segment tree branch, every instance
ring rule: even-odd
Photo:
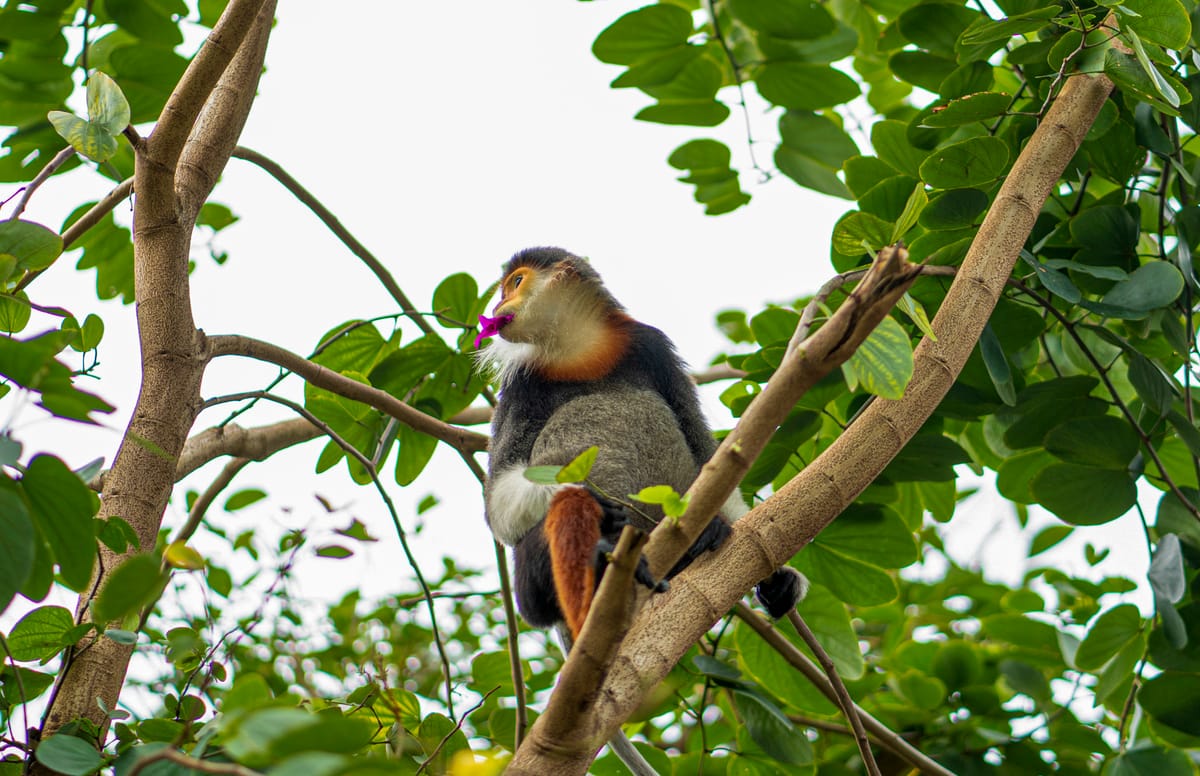
[[[734,607],[734,614],[753,629],[826,697],[835,704],[839,703],[836,691],[822,670],[773,627],[768,620],[739,601]],[[855,706],[859,718],[865,728],[871,732],[877,742],[924,773],[936,776],[954,776],[953,772],[942,766],[918,750],[897,734],[860,707]]]
[[[310,209],[351,252],[364,262],[408,317],[427,334],[435,333],[433,328],[416,309],[387,269],[340,221],[326,206],[306,189],[280,165],[264,155],[243,146],[238,146],[232,151],[233,156],[257,165],[277,180],[303,204]]]
[[[870,776],[881,776],[879,768],[875,760],[857,707],[852,700],[831,659],[817,638],[797,610],[793,608],[786,616],[802,639],[816,657],[834,692],[836,701],[850,725],[866,769]]]
[[[592,714],[582,716],[574,732],[587,741],[600,729],[602,737],[614,731],[640,700],[646,689],[664,677],[690,644],[755,583],[804,546],[878,475],[935,409],[965,363],[1000,294],[1042,206],[1113,88],[1107,77],[1081,74],[1070,78],[1047,115],[1018,157],[981,227],[932,325],[938,340],[924,339],[916,349],[914,376],[901,401],[877,400],[825,451],[786,486],[735,524],[732,536],[721,551],[695,563],[673,580],[671,593],[652,597],[642,608],[598,692],[600,697]],[[580,747],[567,752],[548,752],[544,746],[534,746],[546,718],[541,716],[509,767],[509,773],[584,773],[589,761]],[[711,517],[720,501],[713,493],[730,493],[737,477],[708,463],[693,488],[689,512],[703,500]],[[663,569],[689,544],[688,533],[662,522],[646,547],[653,569]],[[736,431],[727,438],[728,453],[740,453],[745,440]],[[691,515],[678,523],[693,530],[703,519]],[[751,406],[770,396],[770,385]],[[746,465],[736,460],[726,466]],[[813,338],[829,327],[832,319]]]
[[[234,424],[212,427],[187,440],[179,457],[176,469],[176,482],[205,464],[220,456],[229,455],[261,462],[280,450],[320,437],[322,431],[304,418],[296,418],[261,427],[247,428]]]
[[[211,357],[235,355],[248,357],[274,364],[299,375],[311,384],[373,407],[406,424],[415,430],[433,437],[466,454],[487,450],[488,440],[486,436],[450,425],[420,411],[385,392],[342,375],[275,345],[241,335],[220,335],[211,337],[208,341]]]

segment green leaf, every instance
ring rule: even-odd
[[[1115,285],[1101,300],[1102,304],[1123,308],[1137,312],[1145,313],[1171,304],[1182,293],[1184,283],[1182,275],[1174,265],[1165,261],[1152,261],[1140,267],[1125,279]]]
[[[1138,694],[1138,701],[1148,714],[1158,722],[1169,727],[1192,736],[1200,736],[1200,674],[1174,671],[1165,671],[1146,683]]]
[[[803,111],[813,111],[849,102],[860,95],[859,84],[844,73],[829,66],[794,62],[775,62],[763,65],[755,82],[761,95],[768,101],[786,108]]]
[[[730,5],[733,15],[746,26],[779,38],[803,40],[821,38],[833,32],[835,28],[834,19],[822,4],[809,0],[733,0]]]
[[[112,135],[119,135],[130,123],[130,109],[129,104],[119,86],[105,72],[93,71],[89,76],[86,90],[89,122]]]
[[[31,611],[15,624],[8,636],[8,647],[14,660],[22,661],[45,660],[55,655],[67,645],[63,637],[75,627],[74,619],[68,610],[59,606],[42,606]]]
[[[920,214],[919,224],[928,230],[949,230],[973,226],[979,217],[987,208],[989,201],[988,195],[983,190],[967,188],[949,190],[935,194]]]
[[[838,221],[833,233],[833,249],[839,253],[849,256],[856,256],[872,251],[877,251],[890,244],[894,228],[893,224],[868,212],[852,212]]]
[[[1043,673],[1024,661],[1009,659],[1004,659],[999,662],[998,666],[1008,685],[1014,690],[1029,696],[1036,701],[1043,702],[1049,701],[1052,696],[1050,685]]]
[[[433,311],[437,314],[439,323],[450,328],[473,328],[477,323],[472,316],[478,295],[477,284],[473,277],[464,273],[457,273],[446,278],[440,283],[433,295]]]
[[[144,0],[106,0],[105,7],[112,20],[123,29],[144,40],[171,48],[183,42],[183,35],[175,20],[158,4]]]
[[[770,307],[751,318],[750,329],[759,345],[765,347],[784,344],[792,337],[799,323],[800,318],[799,314],[792,310],[780,307]]]
[[[17,270],[36,271],[50,266],[63,250],[62,239],[57,233],[40,224],[29,221],[8,219],[0,222],[0,254],[15,257]]]
[[[112,572],[95,600],[93,608],[95,621],[105,623],[117,621],[137,611],[157,597],[166,579],[162,572],[160,559],[154,553],[141,553],[128,557]]]
[[[1190,94],[1182,83],[1158,70],[1150,61],[1143,50],[1140,56],[1130,56],[1110,47],[1105,54],[1104,71],[1122,91],[1127,92],[1136,99],[1144,100],[1168,115],[1177,116],[1179,105],[1183,103],[1185,96],[1190,102]],[[1136,40],[1135,51],[1140,47],[1140,40],[1130,31],[1131,43]]]
[[[56,734],[43,739],[38,745],[36,751],[37,760],[52,771],[69,776],[86,776],[99,770],[103,763],[102,757],[94,746],[79,738],[64,734]]]
[[[1137,436],[1126,420],[1112,416],[1069,419],[1051,429],[1044,439],[1045,450],[1066,462],[1125,472],[1141,446]]]
[[[252,488],[240,490],[229,496],[226,500],[223,509],[227,512],[235,512],[253,504],[265,498],[267,494],[260,489]]]
[[[960,36],[979,16],[978,12],[959,5],[940,2],[931,2],[912,7],[900,14],[897,21],[899,30],[904,37],[921,47],[937,53],[954,55],[956,44]]]
[[[900,172],[914,178],[920,178],[919,170],[929,155],[926,151],[915,148],[908,138],[908,127],[906,123],[894,119],[878,122],[871,128],[871,138],[872,146],[881,159]]]
[[[353,551],[345,547],[334,544],[321,545],[316,550],[316,556],[337,559],[344,559],[353,556]]]
[[[1060,13],[1062,9],[1057,4],[1020,13],[1010,13],[1006,18],[998,20],[982,17],[975,20],[961,35],[957,45],[964,47],[971,47],[998,41],[1006,41],[1014,36],[1024,35],[1035,32],[1045,26],[1047,21]]]
[[[61,137],[67,141],[77,152],[97,162],[107,161],[115,155],[119,148],[116,137],[106,129],[69,113],[55,110],[48,113],[47,118]]]
[[[1174,383],[1168,378],[1156,364],[1137,352],[1129,352],[1128,378],[1147,407],[1161,415],[1167,414],[1176,395]]]
[[[207,202],[200,209],[196,222],[198,226],[207,226],[216,233],[237,222],[240,218],[227,206],[219,203]]]
[[[1004,115],[1012,100],[1011,96],[1000,92],[979,92],[951,101],[941,108],[934,108],[934,112],[923,119],[921,126],[930,128],[955,127],[995,118]]]
[[[35,533],[32,520],[23,501],[16,492],[0,483],[0,613],[5,610],[17,592],[21,590],[32,570],[35,556]]]
[[[1037,533],[1031,542],[1029,553],[1030,558],[1055,546],[1067,538],[1074,530],[1073,526],[1051,525]]]
[[[47,455],[38,455],[30,461],[21,483],[33,509],[32,516],[38,532],[49,545],[60,568],[64,582],[74,590],[83,591],[90,582],[96,553],[96,540],[93,528],[93,517],[97,509],[97,499],[81,480],[60,459]]]
[[[623,15],[601,33],[593,44],[592,52],[600,61],[612,64],[631,65],[663,51],[685,44],[694,30],[690,14],[676,5],[660,4],[644,7]]]
[[[920,166],[920,178],[933,188],[943,189],[965,188],[988,183],[1004,174],[1007,169],[1009,160],[1009,146],[1003,140],[990,136],[971,138],[936,149]]]
[[[199,570],[205,568],[206,564],[204,557],[195,549],[180,541],[176,541],[167,545],[164,551],[163,559],[170,567],[189,570]]]
[[[729,115],[730,109],[718,100],[706,99],[663,98],[657,103],[642,109],[634,117],[639,120],[670,125],[683,125],[709,127],[721,124]]]
[[[437,439],[412,429],[408,424],[400,424],[397,436],[397,456],[394,475],[398,485],[407,486],[413,483],[429,463],[437,447]]]
[[[1134,13],[1120,15],[1121,26],[1135,31],[1144,40],[1161,45],[1169,49],[1182,49],[1188,44],[1192,31],[1192,27],[1188,12],[1178,0],[1122,0],[1120,7]]]
[[[1186,753],[1182,749],[1160,747],[1143,741],[1136,746],[1106,761],[1100,776],[1194,776],[1194,768]]]
[[[1120,517],[1133,506],[1136,500],[1136,488],[1132,479],[1126,474],[1104,469],[1068,463],[1056,463],[1047,467],[1034,478],[1031,484],[1032,493],[1036,500],[1064,521],[1076,525],[1099,525]]]
[[[1172,605],[1182,600],[1187,586],[1186,570],[1181,550],[1179,537],[1168,532],[1160,538],[1154,551],[1149,570],[1148,577],[1155,596]]]
[[[28,324],[31,318],[32,310],[27,295],[23,290],[14,294],[0,294],[0,330],[13,334],[22,331]],[[9,256],[11,267],[15,269],[16,259]]]
[[[561,484],[582,482],[587,479],[596,460],[599,450],[598,446],[590,446],[569,463],[563,467],[556,476],[556,481]]]
[[[790,765],[806,765],[813,761],[812,747],[803,731],[795,726],[779,708],[759,694],[735,689],[733,693],[740,717],[754,741],[775,760]]]
[[[913,373],[913,353],[911,343],[905,330],[893,318],[885,317],[842,367],[851,386],[860,384],[868,392],[889,399],[900,399]]]
[[[523,472],[523,476],[531,482],[541,485],[554,485],[558,484],[558,477],[563,467],[548,465],[527,467]]]
[[[1008,406],[1016,406],[1016,391],[1011,369],[1001,344],[989,322],[984,328],[979,341],[980,352],[986,369],[1001,400]]]
[[[1075,666],[1086,671],[1095,671],[1101,668],[1127,644],[1141,635],[1142,619],[1136,606],[1129,604],[1121,604],[1103,613],[1090,627],[1075,656]]]
[[[832,714],[837,712],[836,707],[799,674],[781,655],[745,624],[740,623],[734,628],[733,641],[743,672],[758,682],[761,686],[770,688],[772,694],[787,703],[788,707],[819,714]],[[780,631],[795,643],[799,636],[792,636],[793,629],[787,628]]]
[[[893,228],[891,243],[897,242],[916,224],[921,213],[928,203],[928,197],[922,184],[918,183],[914,188],[908,198],[902,211]]]

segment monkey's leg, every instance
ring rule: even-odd
[[[685,568],[703,552],[716,550],[726,541],[731,533],[731,526],[719,515],[713,518],[701,534],[670,571],[666,574],[666,578],[670,579],[679,573]]]
[[[564,487],[555,493],[548,508],[544,526],[559,607],[573,637],[577,638],[591,603],[596,583],[595,559],[597,546],[601,538],[601,523],[604,518],[604,511],[590,492],[580,487]]]

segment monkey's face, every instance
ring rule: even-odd
[[[493,310],[493,317],[512,316],[511,320],[500,329],[500,337],[511,342],[532,342],[542,337],[555,326],[556,307],[553,303],[553,273],[529,267],[519,267],[505,277],[501,285],[501,297]]]

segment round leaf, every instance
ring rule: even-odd
[[[859,96],[860,90],[858,83],[844,73],[829,66],[794,62],[778,62],[765,64],[760,71],[756,83],[760,94],[768,101],[794,110],[813,111],[848,102]]]
[[[103,762],[100,754],[95,747],[83,740],[69,735],[60,734],[47,737],[39,743],[36,752],[36,757],[39,762],[51,770],[67,776],[86,776],[98,770]]]
[[[8,646],[13,658],[20,661],[42,660],[53,656],[65,646],[64,637],[75,625],[72,615],[67,609],[57,606],[44,606],[35,609],[24,616],[12,629],[8,637]]]
[[[685,45],[693,30],[691,15],[681,7],[668,4],[658,4],[644,7],[621,16],[598,36],[592,47],[592,52],[600,61],[612,64],[631,65],[650,56],[678,46]]]
[[[997,117],[1004,114],[1012,99],[1009,95],[998,92],[980,92],[951,101],[941,109],[935,108],[933,114],[924,118],[921,126],[934,128],[945,127],[955,127]]]
[[[22,500],[16,492],[7,488],[0,488],[0,574],[0,612],[4,611],[17,592],[22,588],[32,569],[35,555],[35,534],[31,518]]]
[[[1003,140],[990,136],[972,138],[937,149],[920,166],[920,178],[931,186],[940,189],[964,188],[988,183],[1003,175],[1007,168],[1009,159],[1009,147]]]
[[[1064,521],[1076,525],[1099,525],[1120,517],[1133,506],[1136,500],[1136,486],[1128,475],[1108,470],[1068,463],[1056,463],[1047,467],[1032,480],[1031,489],[1036,500]]]
[[[62,239],[58,234],[43,226],[34,222],[18,220],[0,220],[0,254],[9,255],[16,258],[18,270],[39,270],[49,266],[63,251]]]
[[[907,333],[892,317],[885,317],[853,354],[843,367],[848,380],[860,384],[867,392],[889,399],[900,399],[913,373],[913,350]]]
[[[97,622],[109,622],[121,619],[156,598],[164,580],[161,571],[158,557],[148,552],[129,557],[114,570],[100,592],[94,604],[94,614]]]
[[[1142,619],[1137,607],[1131,604],[1121,604],[1103,613],[1090,627],[1075,656],[1075,666],[1086,671],[1094,671],[1102,667],[1128,643],[1140,635],[1142,624]]]
[[[1101,303],[1140,312],[1147,312],[1169,305],[1177,298],[1183,289],[1183,277],[1175,266],[1165,261],[1152,261],[1139,268],[1105,294]]]
[[[119,135],[130,124],[130,106],[121,90],[109,76],[99,71],[94,71],[88,79],[87,92],[89,123],[113,135]]]
[[[1138,695],[1139,701],[1148,714],[1163,724],[1192,736],[1200,736],[1200,674],[1170,671],[1165,671],[1146,683]]]
[[[1126,471],[1139,448],[1139,439],[1126,420],[1112,416],[1101,416],[1068,420],[1052,428],[1043,440],[1046,451],[1067,462],[1107,469]]]
[[[61,111],[49,111],[47,117],[58,133],[79,153],[97,162],[105,162],[118,152],[118,144],[114,135],[104,127],[82,119],[72,114]]]

